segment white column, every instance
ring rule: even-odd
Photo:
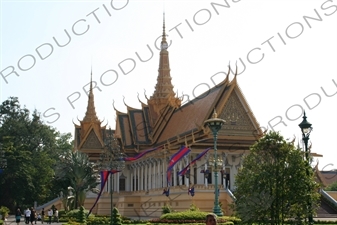
[[[151,173],[152,169],[151,168],[151,162],[148,162],[148,174],[147,172],[148,176],[148,178],[147,185],[149,191],[152,187],[151,188],[152,180]]]
[[[148,165],[146,162],[145,167],[145,171],[144,172],[145,176],[144,174],[145,184],[145,190],[149,190],[148,179],[149,179],[148,176]]]
[[[160,169],[160,160],[157,160],[157,184],[156,188],[161,188],[161,184],[160,186],[161,182]]]
[[[138,179],[137,186],[138,186],[137,191],[141,190],[140,189],[140,167],[138,163],[137,172],[137,181]]]
[[[130,190],[132,193],[133,189],[133,169],[134,168],[130,167]]]
[[[116,173],[116,188],[118,194],[119,192],[119,179],[120,173]]]
[[[141,168],[140,181],[141,185],[140,186],[140,190],[143,190],[143,184],[144,170],[144,166],[145,165],[141,164]]]
[[[205,186],[208,187],[208,184],[207,179],[204,175],[204,178]],[[207,169],[207,165],[205,162],[204,169],[205,173]]]
[[[178,164],[178,171],[176,173],[180,171],[181,171],[182,167],[182,163],[181,160]],[[182,185],[182,179],[180,179],[181,177],[177,175],[178,180],[178,184],[181,185]]]
[[[177,177],[176,170],[176,166],[177,166],[176,164],[173,168],[172,172],[173,172],[172,176],[173,174],[173,186],[177,186],[177,180],[176,175]]]
[[[162,165],[162,171],[163,171],[161,175],[163,180],[163,187],[166,187],[167,185],[167,177],[166,172],[167,168],[165,168],[166,164],[166,158],[164,158]]]
[[[136,173],[136,169],[134,166],[133,171],[133,175],[134,173],[133,180],[133,185],[134,183],[133,187],[134,185],[133,191],[136,191],[137,187],[136,186],[136,180],[137,174]]]
[[[155,170],[156,166],[155,167],[155,162],[153,162],[152,165],[152,171],[151,169],[152,173],[152,183],[151,181],[152,188],[153,190],[156,186],[156,184],[157,180],[155,176],[156,174]]]

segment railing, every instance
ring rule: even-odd
[[[337,212],[337,201],[332,197],[325,191],[322,189],[320,189],[321,196],[326,200],[327,200],[330,205],[332,205],[332,206]]]
[[[51,205],[61,199],[61,197],[58,197],[40,206],[37,206],[35,210],[41,210],[42,208],[46,208],[46,207]]]
[[[230,189],[227,188],[226,190],[230,196],[233,200],[234,202],[236,199],[236,198],[233,193],[232,193]]]

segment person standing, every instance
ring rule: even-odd
[[[42,208],[41,215],[41,222],[43,225],[44,221],[44,217],[45,215],[44,208]]]
[[[27,208],[27,210],[25,212],[25,224],[29,224],[30,220],[31,212],[29,208]]]
[[[53,210],[51,209],[48,210],[48,215],[49,219],[48,223],[51,224],[53,214]]]
[[[54,218],[54,222],[57,221],[55,222],[59,223],[59,213],[57,209],[58,208],[55,208]]]
[[[21,216],[22,214],[20,208],[18,208],[15,214],[16,220],[17,225],[19,225],[19,224],[21,220]]]
[[[36,217],[36,212],[34,208],[32,206],[31,208],[31,212],[30,219],[31,225],[33,225],[34,221],[36,224],[36,219],[35,221]]]

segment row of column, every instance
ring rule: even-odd
[[[167,187],[167,171],[168,159],[160,159],[150,158],[145,160],[131,164],[124,173],[126,176],[126,191],[146,191],[151,189],[162,188]],[[202,175],[204,174],[199,174],[202,169],[207,170],[206,157],[196,163],[196,172],[192,166],[190,176],[196,178],[191,180],[184,176],[178,179],[177,173],[183,169],[189,162],[187,161],[190,160],[186,157],[177,163],[174,167],[172,171],[172,178],[170,182],[170,186],[185,185],[188,187],[190,183],[194,184],[198,183],[208,185],[208,180]],[[117,173],[112,176],[108,179],[113,179],[113,187],[114,191],[119,192],[120,174],[122,173]],[[237,171],[238,164],[234,165],[230,162],[227,166],[231,166],[230,175],[231,179],[231,187],[234,183],[234,176]],[[106,191],[109,192],[110,190],[110,180],[107,180]]]
[[[155,159],[151,158],[143,161],[132,164],[130,170],[130,183],[131,191],[137,191],[148,190],[158,188],[162,188],[167,186],[166,176],[167,166],[166,160],[159,159]]]

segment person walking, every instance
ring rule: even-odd
[[[49,209],[47,214],[48,214],[49,219],[48,223],[51,224],[52,221],[53,211],[52,209]]]
[[[44,219],[45,215],[44,208],[42,208],[41,215],[41,223],[43,224],[44,223]]]
[[[30,220],[31,212],[29,208],[27,208],[27,210],[25,212],[25,224],[29,224]]]
[[[18,208],[15,214],[16,221],[17,225],[19,225],[19,224],[21,220],[21,216],[22,214],[20,208]]]

